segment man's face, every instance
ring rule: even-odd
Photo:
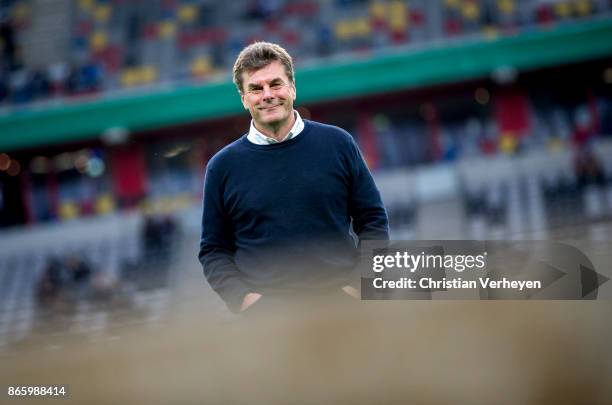
[[[293,103],[296,97],[296,89],[287,76],[284,67],[280,61],[274,61],[266,66],[256,71],[246,72],[242,72],[243,84],[243,91],[241,95],[241,99],[244,107],[248,109],[258,129],[278,128],[291,121],[293,110]]]

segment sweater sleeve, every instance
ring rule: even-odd
[[[350,136],[350,145],[351,177],[349,207],[349,214],[353,221],[353,228],[360,241],[365,240],[388,240],[389,236],[388,217],[379,191],[375,184],[371,174],[355,141]]]
[[[222,184],[220,174],[212,168],[213,164],[209,164],[206,171],[204,189],[202,224],[202,230],[199,254],[199,259],[203,267],[204,274],[213,290],[223,299],[230,310],[235,313],[239,312],[242,301],[245,295],[251,291],[248,285],[242,280],[240,272],[236,266],[234,256],[236,249],[231,225],[227,218],[227,214],[224,209]]]

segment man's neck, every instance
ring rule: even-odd
[[[279,126],[272,125],[261,128],[254,123],[253,124],[257,130],[266,136],[274,139],[279,142],[285,139],[291,129],[295,123],[295,113],[292,113],[290,119],[289,119],[283,123],[279,123]]]

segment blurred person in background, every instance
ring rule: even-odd
[[[74,284],[79,285],[89,282],[92,272],[90,265],[79,255],[72,253],[66,259],[66,268],[68,272],[69,276],[71,280]]]
[[[249,132],[217,153],[207,165],[204,190],[202,231],[199,255],[208,282],[233,312],[242,312],[269,299],[267,308],[301,297],[311,301],[312,293],[343,299],[359,298],[359,293],[350,282],[358,254],[356,240],[388,240],[388,218],[379,192],[352,136],[341,128],[302,119],[292,105],[297,98],[292,57],[279,45],[259,41],[243,49],[233,67],[233,78],[245,109],[252,117]]]
[[[65,282],[63,274],[62,262],[55,257],[49,257],[47,260],[40,279],[37,286],[37,294],[39,303],[43,306],[53,305],[60,297]]]
[[[48,258],[37,286],[37,293],[40,305],[54,306],[59,300],[65,303],[69,301],[73,303],[77,301],[86,299],[88,297],[90,284],[94,269],[82,255],[73,252],[61,257],[57,257],[53,256]]]
[[[582,189],[590,185],[593,185],[603,187],[605,184],[605,175],[601,163],[592,149],[592,146],[584,146],[576,151],[574,166],[579,188]]]

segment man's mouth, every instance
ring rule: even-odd
[[[276,108],[277,107],[279,107],[279,105],[271,105],[273,106],[268,106],[260,108],[260,110],[266,111],[270,111]]]

